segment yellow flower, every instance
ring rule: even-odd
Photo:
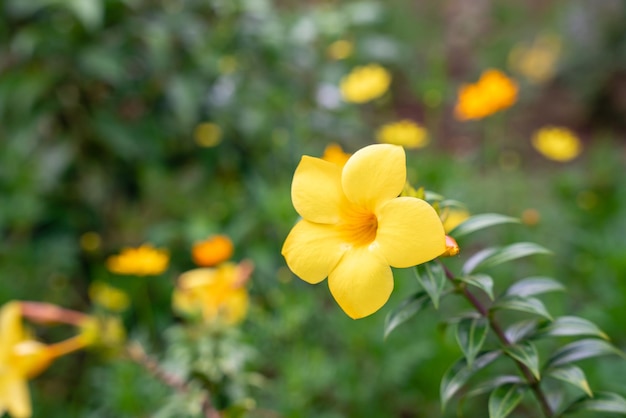
[[[360,318],[374,313],[386,303],[394,286],[391,267],[407,268],[434,259],[446,250],[443,226],[435,210],[423,200],[412,197],[398,197],[404,188],[406,180],[406,157],[403,147],[387,144],[378,144],[368,146],[356,152],[343,167],[314,157],[303,156],[294,174],[291,191],[293,205],[302,218],[292,229],[283,245],[282,252],[290,269],[303,280],[312,284],[319,283],[327,277],[331,293],[343,310],[352,318]]]
[[[88,291],[90,299],[96,304],[109,310],[115,312],[121,312],[127,309],[130,303],[130,300],[128,296],[124,291],[100,281],[95,281],[90,284]]]
[[[447,207],[442,211],[441,216],[445,232],[448,233],[454,229],[457,226],[469,218],[470,214],[466,209],[458,207]]]
[[[385,143],[403,146],[406,148],[421,148],[428,144],[428,138],[426,129],[411,120],[401,120],[401,121],[384,125],[377,131],[377,141],[381,143]]]
[[[195,243],[192,248],[192,257],[194,261],[198,266],[207,267],[213,266],[229,259],[233,255],[234,248],[233,244],[229,237],[225,235],[214,235],[202,241]]]
[[[388,90],[391,80],[391,74],[384,68],[377,64],[369,64],[369,65],[354,68],[350,73],[341,80],[340,85],[340,89],[343,99],[348,102],[357,103],[364,103],[380,97]]]
[[[31,404],[27,381],[46,369],[52,361],[52,356],[49,352],[46,345],[30,339],[23,327],[21,310],[19,302],[9,302],[0,309],[0,416],[7,412],[13,417],[25,418],[32,416]]]
[[[158,275],[162,273],[167,269],[169,262],[169,253],[165,250],[157,249],[148,243],[136,248],[124,248],[119,255],[110,256],[107,260],[106,265],[110,272],[117,274],[142,276],[153,275]]]
[[[214,123],[204,122],[197,125],[194,131],[194,137],[195,141],[199,146],[206,147],[214,147],[218,145],[221,141],[222,137],[222,130],[220,126]]]
[[[353,53],[354,47],[353,43],[349,41],[345,40],[337,40],[327,47],[327,52],[330,57],[335,60],[340,60],[344,59],[348,57]]]
[[[512,50],[509,56],[509,65],[512,70],[528,79],[532,83],[542,83],[549,80],[553,77],[560,52],[561,46],[561,42],[558,37],[549,35],[541,35],[531,44],[518,44]]]
[[[322,159],[342,166],[347,162],[351,155],[350,153],[345,153],[340,145],[334,143],[330,143],[325,149],[323,154]]]
[[[244,319],[248,309],[249,300],[245,285],[253,268],[251,263],[242,262],[238,265],[234,263],[224,263],[215,268],[201,268],[192,270],[182,274],[178,279],[177,286],[174,291],[172,301],[174,310],[182,314],[192,316],[200,316],[206,323],[221,322],[231,325],[238,323]]]
[[[121,320],[118,316],[90,316],[80,324],[80,333],[78,337],[83,340],[86,344],[114,351],[120,349],[123,345],[126,339],[126,332]]]
[[[455,110],[455,115],[459,120],[480,119],[511,106],[516,102],[517,98],[518,88],[516,83],[499,70],[490,69],[484,71],[477,83],[464,85],[459,90],[457,104]]]
[[[579,155],[582,150],[582,146],[580,140],[573,132],[568,129],[559,127],[548,126],[540,129],[534,135],[531,141],[534,148],[547,158],[561,162],[565,162],[573,159]]]

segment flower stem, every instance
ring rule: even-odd
[[[459,288],[463,295],[480,314],[487,319],[491,328],[499,340],[503,347],[507,348],[513,345],[506,335],[504,331],[500,325],[480,300],[465,286]],[[513,359],[517,366],[529,385],[537,400],[545,417],[549,418],[554,416],[552,409],[545,395],[542,391],[538,380],[527,366],[517,360]],[[454,283],[455,276],[447,267],[443,262],[439,261],[445,273],[447,278],[450,282]]]
[[[138,342],[132,342],[127,348],[126,352],[129,358],[145,368],[147,371],[163,383],[180,393],[185,393],[189,391],[187,383],[178,377],[171,374],[162,369],[156,360],[155,360],[149,356]],[[205,418],[221,418],[221,414],[214,408],[210,400],[210,394],[207,393],[207,395],[204,399],[202,408]]]

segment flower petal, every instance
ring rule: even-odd
[[[333,271],[329,275],[329,287],[333,296],[342,309],[353,319],[365,317],[377,311],[386,303],[394,287],[392,271],[380,252],[365,246],[354,248],[347,252]]]
[[[444,229],[441,221],[433,207],[423,200],[410,197],[400,197],[389,201],[381,207],[377,213],[378,223],[378,229],[375,242],[390,265],[394,267],[403,268],[414,266],[431,260],[439,256],[446,250]]]
[[[343,190],[348,200],[356,204],[373,210],[380,204],[399,195],[403,189],[406,181],[406,162],[405,151],[401,146],[386,144],[375,144],[363,148],[353,154],[344,167],[341,179]]]
[[[303,280],[312,284],[318,283],[325,279],[341,258],[347,247],[341,238],[339,233],[333,226],[309,222],[305,220],[301,220],[294,226],[283,245],[282,252],[290,269]]]
[[[23,418],[30,417],[32,413],[30,396],[28,386],[26,380],[11,373],[4,378],[0,387],[4,392],[4,405],[10,416],[18,418]]]
[[[339,210],[341,203],[345,198],[341,189],[341,166],[318,158],[303,156],[294,174],[291,190],[292,200],[295,210],[305,219],[312,222],[328,224],[339,222]]]

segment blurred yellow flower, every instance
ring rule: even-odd
[[[173,309],[183,315],[202,318],[203,322],[210,323],[218,322],[233,325],[239,323],[244,319],[248,309],[249,301],[248,295],[245,285],[253,269],[251,262],[243,262],[239,264],[231,263],[224,263],[214,268],[201,268],[188,271],[180,276],[172,296]]]
[[[32,415],[30,396],[27,381],[46,369],[52,361],[52,356],[46,345],[29,338],[23,327],[20,302],[9,302],[0,309],[0,417],[6,412],[13,417],[26,418]]]
[[[340,145],[334,143],[330,143],[325,149],[322,158],[323,160],[327,161],[343,166],[347,162],[351,155],[350,153],[345,153]]]
[[[88,345],[92,345],[97,347],[116,350],[122,347],[126,339],[126,332],[119,316],[91,316],[81,322],[79,338],[83,339]]]
[[[221,141],[222,137],[222,130],[220,126],[214,123],[205,122],[197,125],[194,131],[194,137],[195,141],[199,146],[206,147],[214,147],[218,145]]]
[[[441,215],[445,232],[448,233],[460,224],[470,217],[470,213],[465,208],[457,207],[447,207],[442,210]]]
[[[549,159],[561,162],[566,162],[571,160],[578,156],[582,150],[582,145],[580,139],[571,130],[560,127],[549,126],[539,129],[534,135],[531,141],[534,148],[544,156]]]
[[[234,249],[233,243],[227,235],[214,235],[202,241],[195,243],[192,248],[192,257],[195,264],[204,267],[208,267],[216,265],[227,260],[232,256]]]
[[[532,83],[542,83],[551,79],[554,75],[561,48],[561,41],[558,36],[550,35],[541,35],[536,38],[532,44],[517,44],[511,51],[509,55],[509,67],[515,72],[523,76]]]
[[[95,281],[90,284],[88,291],[89,296],[92,302],[100,306],[113,312],[121,312],[127,309],[130,303],[129,296],[124,291],[100,281]]]
[[[384,68],[377,64],[371,64],[354,68],[347,76],[343,77],[340,83],[340,89],[343,99],[348,102],[357,103],[364,103],[382,96],[389,88],[391,81],[391,74]]]
[[[354,47],[353,43],[349,41],[345,40],[337,40],[327,47],[327,52],[329,57],[335,60],[340,60],[344,59],[348,57],[353,53]]]
[[[483,72],[477,83],[463,85],[459,90],[457,103],[455,109],[455,115],[459,120],[480,119],[507,108],[513,105],[517,99],[518,87],[514,80],[509,78],[499,70],[490,69]]]
[[[413,266],[434,259],[446,250],[443,226],[434,208],[423,200],[411,197],[398,197],[406,184],[406,157],[403,147],[387,144],[378,144],[365,147],[353,154],[345,165],[341,166],[311,156],[303,156],[294,174],[291,190],[293,205],[302,219],[292,228],[281,250],[290,269],[303,280],[314,285],[327,277],[331,293],[343,310],[352,318],[360,318],[374,313],[386,303],[394,286],[391,266],[401,268]]]
[[[169,260],[169,254],[167,250],[157,249],[148,243],[136,248],[123,248],[119,255],[110,256],[107,260],[106,264],[109,271],[116,274],[141,276],[154,275],[158,275],[162,273],[168,268]]]
[[[421,148],[428,144],[429,141],[426,129],[411,120],[403,120],[383,125],[377,132],[377,141],[380,143],[384,143],[402,146],[406,148]]]

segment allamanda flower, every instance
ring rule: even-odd
[[[302,218],[293,228],[286,239],[282,252],[290,269],[304,281],[315,284],[327,278],[331,293],[343,310],[354,319],[370,315],[383,306],[390,296],[394,285],[391,267],[407,268],[434,259],[446,250],[444,228],[436,212],[426,201],[412,197],[398,197],[404,188],[406,180],[405,153],[403,147],[387,144],[378,144],[368,146],[354,153],[343,167],[314,157],[303,156],[295,172],[291,190],[293,205]]]
[[[178,312],[185,315],[201,317],[205,323],[222,322],[229,325],[233,325],[240,322],[244,319],[248,309],[249,299],[245,285],[253,269],[253,265],[249,262],[241,262],[240,264],[230,263],[223,263],[214,268],[200,268],[188,271],[180,276],[172,298],[173,308]]]
[[[169,262],[169,253],[165,250],[155,248],[148,243],[136,248],[124,248],[119,255],[110,256],[107,260],[106,265],[110,272],[117,274],[142,276],[153,275],[158,275],[162,273],[167,269]]]
[[[27,382],[48,367],[52,360],[52,355],[45,344],[30,339],[23,327],[20,302],[9,302],[0,309],[0,416],[7,412],[13,417],[23,418],[30,417],[32,413],[30,397]]]

